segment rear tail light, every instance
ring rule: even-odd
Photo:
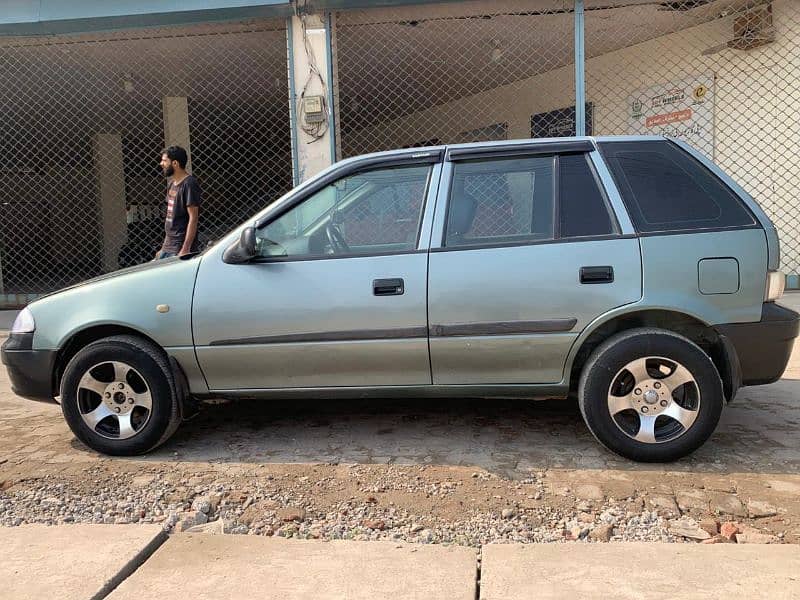
[[[779,271],[769,271],[767,277],[765,296],[765,301],[770,302],[774,302],[782,297],[785,289],[785,283],[786,279],[785,274]]]

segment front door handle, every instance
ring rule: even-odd
[[[375,296],[381,296],[400,295],[404,294],[404,280],[401,278],[391,278],[387,279],[377,279],[373,281],[373,292]]]
[[[612,266],[585,266],[580,268],[580,284],[591,284],[612,283],[614,280],[614,272]]]

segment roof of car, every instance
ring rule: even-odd
[[[659,141],[667,139],[663,136],[651,135],[627,135],[623,136],[578,136],[551,138],[526,138],[496,141],[487,141],[409,148],[395,149],[360,155],[342,160],[334,164],[341,166],[349,162],[359,161],[368,158],[379,158],[392,156],[413,155],[422,156],[433,153],[439,153],[445,150],[454,150],[474,148],[478,147],[487,149],[502,148],[508,146],[530,145],[534,146],[552,144],[562,144],[574,141],[576,142],[587,141],[593,144],[597,143],[621,141]]]

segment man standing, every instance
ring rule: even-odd
[[[162,246],[155,256],[156,260],[177,256],[199,251],[197,232],[201,199],[201,191],[197,178],[185,171],[188,158],[186,150],[178,146],[170,146],[162,151],[160,163],[164,176],[171,179],[166,196],[167,208],[165,227],[165,238]]]

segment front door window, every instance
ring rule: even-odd
[[[406,167],[392,167],[353,174],[326,186],[258,231],[258,254],[263,257],[307,258],[333,256],[368,255],[403,252],[416,249],[425,197],[431,170],[430,164]]]

